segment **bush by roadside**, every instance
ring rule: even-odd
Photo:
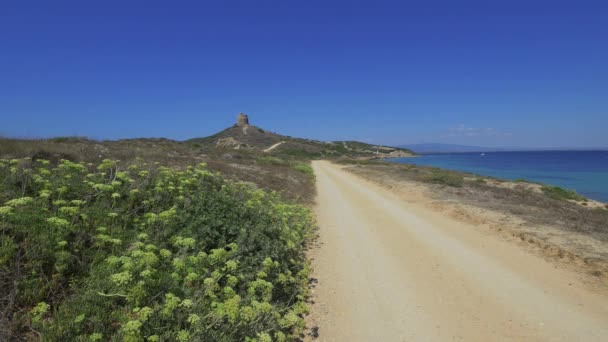
[[[226,341],[241,340],[258,341],[295,339],[304,326],[302,317],[306,310],[308,268],[303,251],[313,229],[313,220],[310,211],[302,206],[285,202],[275,193],[266,192],[244,183],[229,181],[199,165],[180,170],[147,163],[141,160],[128,164],[106,159],[98,165],[63,160],[55,167],[45,160],[16,159],[0,161],[0,318],[0,339],[90,340],[95,341],[120,339],[125,341],[200,340]]]

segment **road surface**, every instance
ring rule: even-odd
[[[314,292],[312,319],[319,329],[318,341],[608,341],[608,298],[605,287],[588,283],[577,273],[558,267],[483,229],[460,222],[420,206],[400,201],[393,193],[325,161],[315,161],[313,165],[316,176],[318,193],[316,213],[320,231],[320,245],[314,257],[315,276],[318,280]]]

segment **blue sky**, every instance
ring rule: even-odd
[[[493,146],[535,147],[564,146],[608,146],[608,2],[570,1],[391,1],[158,1],[4,1],[0,6],[0,135],[30,137],[81,135],[99,139],[160,136],[181,139],[209,135],[232,124],[238,112],[249,113],[252,124],[288,135],[328,140],[353,139],[389,144],[435,142]]]

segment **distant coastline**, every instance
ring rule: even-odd
[[[436,167],[510,180],[524,180],[557,186],[575,191],[591,199],[608,203],[608,151],[602,150],[576,150],[561,151],[551,150],[549,151],[506,151],[482,152],[421,153],[419,158],[402,159],[398,158],[388,159],[392,162]]]
[[[488,147],[452,144],[432,143],[423,143],[421,144],[408,144],[398,145],[398,147],[407,148],[419,154],[429,154],[452,153],[493,152],[538,152],[561,151],[608,151],[608,147],[600,147],[596,146],[590,147]]]

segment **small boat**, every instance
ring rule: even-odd
[[[481,153],[480,156],[485,156],[485,153]]]

